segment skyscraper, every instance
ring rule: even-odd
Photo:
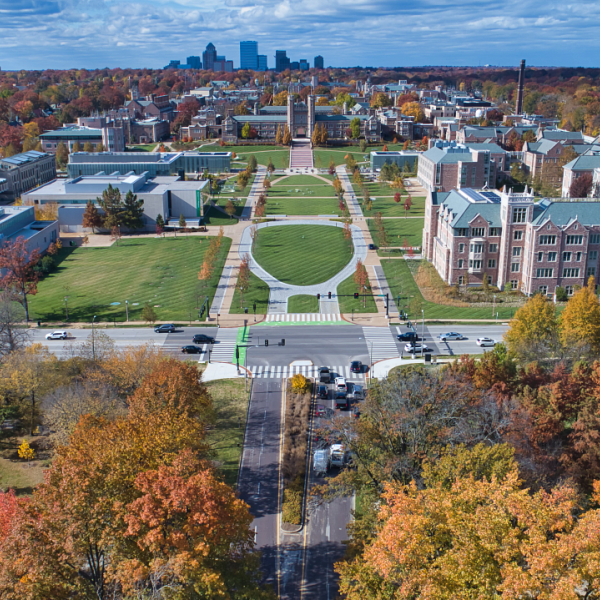
[[[289,68],[290,68],[290,60],[287,56],[287,51],[283,50],[276,50],[276,54],[275,58],[276,62],[276,66],[275,68],[277,72],[281,72]]]
[[[314,68],[317,69],[323,69],[324,67],[324,61],[323,56],[319,55],[315,57],[314,58]]]
[[[240,69],[257,70],[258,66],[258,42],[254,41],[240,41]]]
[[[258,66],[257,70],[260,71],[266,71],[268,70],[268,66],[267,55],[258,55]]]
[[[217,52],[215,46],[211,43],[209,43],[206,48],[207,49],[203,52],[202,59],[203,65],[205,70],[214,70],[214,64],[217,59]]]
[[[201,69],[202,67],[201,61],[199,56],[189,56],[191,57],[187,57],[186,62],[191,68],[196,69]]]

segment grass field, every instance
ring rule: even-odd
[[[230,314],[244,314],[244,307],[248,308],[248,313],[252,319],[253,311],[253,304],[256,303],[256,314],[266,314],[268,309],[269,287],[263,280],[251,273],[250,276],[250,287],[249,291],[243,293],[243,305],[241,305],[240,292],[236,287],[230,309]]]
[[[344,239],[342,227],[311,225],[291,225],[261,228],[258,232],[254,254],[256,261],[271,275],[286,283],[298,285],[311,285],[326,281],[341,270],[351,259],[353,252],[352,241]]]
[[[424,309],[425,319],[492,319],[492,309],[485,307],[459,307],[437,304],[425,300],[422,295],[413,277],[405,260],[380,260],[388,283],[395,300],[400,295],[399,309],[408,310],[409,316],[416,311],[420,316],[420,310]],[[505,307],[501,304],[495,304],[500,319],[512,318],[517,309],[514,307]]]
[[[288,184],[286,179],[279,184],[273,185],[268,192],[268,197],[283,198],[287,197],[326,198],[335,198],[335,189],[330,185],[325,184],[321,181],[321,185],[317,184],[309,185],[300,185]]]
[[[332,156],[336,165],[345,164],[344,156],[349,153],[352,154],[357,162],[362,162],[365,155],[369,156],[372,151],[383,150],[383,144],[374,146],[368,146],[365,152],[361,152],[359,146],[345,147],[340,147],[329,149],[317,149],[313,151],[315,164],[316,168],[328,168],[330,159]],[[389,143],[387,146],[388,151],[398,151],[403,149],[403,145]]]
[[[289,165],[289,148],[274,145],[268,146],[267,145],[261,146],[228,146],[222,147],[218,146],[206,147],[200,148],[199,151],[204,152],[217,152],[222,151],[236,153],[236,161],[247,163],[248,158],[250,154],[255,154],[258,164],[267,166],[270,157],[276,169],[286,169]]]
[[[158,144],[154,143],[151,144],[127,146],[127,151],[136,152],[152,152],[154,149]]]
[[[289,298],[287,312],[290,313],[319,313],[319,302],[315,296],[309,295],[297,295]]]
[[[159,321],[188,321],[191,310],[193,319],[197,318],[197,296],[208,296],[212,301],[231,242],[231,238],[224,238],[215,262],[213,275],[206,284],[199,282],[197,274],[200,269],[211,238],[181,235],[176,238],[124,239],[117,245],[106,248],[64,248],[59,251],[56,271],[38,283],[38,294],[30,300],[32,318],[47,321],[62,321],[65,317],[64,297],[68,296],[69,320],[73,322],[91,322],[95,314],[97,322],[114,320],[122,322],[126,320],[125,300],[129,301],[129,320],[141,320],[141,313],[146,301],[153,305]],[[119,306],[110,306],[114,302],[119,302]]]
[[[345,295],[338,298],[341,313],[352,313],[353,308],[355,313],[377,313],[375,301],[372,295],[370,280],[367,286],[367,292],[361,291],[360,294],[367,293],[366,306],[362,306],[365,300],[362,296],[357,299],[353,298],[354,293],[359,291],[354,280],[354,275],[351,275],[338,286],[337,291],[338,296]]]
[[[217,198],[225,198],[225,203],[230,197],[247,198],[250,191],[255,178],[253,174],[244,190],[240,190],[236,182],[236,177],[231,177],[228,181],[221,184],[219,192],[214,194],[215,201],[217,201]],[[234,184],[234,191],[224,191],[224,187],[231,187],[232,184]]]
[[[269,196],[267,204],[265,206],[265,214],[272,215],[329,215],[340,216],[339,204],[336,198],[314,198],[310,197],[302,198],[274,198]]]
[[[424,225],[424,219],[417,218],[411,219],[383,219],[383,221],[387,237],[387,246],[403,246],[405,239],[412,246],[421,246],[422,242],[422,233]],[[376,246],[382,246],[375,223],[375,219],[368,219],[368,226]]]
[[[374,216],[377,212],[381,212],[383,217],[405,217],[404,203],[407,195],[403,195],[400,203],[396,203],[392,197],[386,197],[376,196],[372,197],[372,207],[370,211],[366,210],[362,201],[362,196],[358,196],[358,199],[361,204],[362,211],[365,216]],[[425,197],[411,197],[412,204],[410,209],[407,213],[407,217],[424,216],[425,212]]]
[[[212,207],[205,205],[204,223],[208,226],[225,226],[235,224],[239,221],[235,216],[231,217]],[[241,214],[241,210],[243,210],[243,206],[239,207],[236,207],[236,214]],[[223,203],[223,207],[227,203]]]
[[[320,186],[328,185],[320,179],[316,177],[309,175],[292,175],[290,176],[280,177],[274,181],[274,185],[289,186],[311,186],[315,185]]]
[[[212,398],[216,414],[216,426],[208,432],[207,440],[215,454],[216,463],[223,476],[226,483],[232,486],[236,483],[243,442],[249,395],[245,390],[245,383],[243,379],[223,379],[205,383]]]
[[[41,456],[37,450],[37,441],[45,441],[44,438],[27,435],[17,436],[7,432],[2,432],[0,444],[0,489],[5,492],[10,488],[14,490],[17,496],[28,495],[32,494],[33,488],[42,482],[44,470],[48,467],[50,461],[47,457],[47,452],[43,452]],[[18,448],[23,439],[27,440],[35,452],[34,460],[28,462],[18,458]]]

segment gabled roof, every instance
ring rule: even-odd
[[[542,139],[559,140],[578,140],[583,141],[584,139],[582,132],[572,132],[560,130],[555,130],[547,129],[542,132]]]
[[[567,170],[580,171],[591,171],[597,168],[600,168],[600,154],[586,154],[579,156],[564,166],[563,169]]]
[[[541,211],[537,217],[533,220],[533,225],[541,225],[547,220],[560,227],[564,227],[576,219],[580,223],[586,226],[600,226],[600,203],[596,202],[580,202],[576,203],[568,202],[552,202],[545,210]]]

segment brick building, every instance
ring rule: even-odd
[[[12,198],[16,198],[24,193],[56,178],[56,164],[55,155],[36,151],[29,151],[14,156],[0,159],[0,193],[5,193]],[[4,179],[6,184],[1,184]]]

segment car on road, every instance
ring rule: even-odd
[[[430,352],[431,350],[426,344],[422,343],[407,343],[404,348],[405,351],[409,353],[413,353]]]
[[[322,399],[327,399],[328,397],[328,390],[326,386],[324,385],[319,385],[317,388],[317,396]]]
[[[335,380],[335,385],[338,391],[339,389],[344,390],[344,392],[347,392],[347,386],[346,381],[344,377],[336,377]]]
[[[491,347],[495,346],[497,342],[495,340],[488,337],[481,337],[483,338],[478,338],[476,341],[477,345],[481,347]]]
[[[216,339],[212,337],[204,334],[196,334],[193,336],[193,340],[194,344],[202,344],[207,343],[214,344]]]
[[[369,249],[370,250],[376,250],[376,248],[375,244],[372,243],[368,245]]]
[[[349,408],[349,400],[346,391],[343,389],[338,388],[336,391],[335,402],[335,407],[338,409],[345,409]]]
[[[352,361],[350,367],[350,371],[354,373],[361,373],[362,371],[362,362],[360,361]]]
[[[164,324],[154,328],[154,332],[157,333],[172,333],[176,331],[174,324]]]
[[[352,389],[350,393],[347,395],[353,400],[360,400],[364,398],[364,393],[363,388],[361,385],[357,384],[352,384]]]
[[[331,373],[328,367],[321,367],[319,370],[319,382],[322,383],[330,383],[331,379]]]
[[[400,334],[397,335],[397,339],[400,341],[416,341],[420,340],[420,339],[416,332],[412,331],[407,331],[407,332]]]
[[[68,335],[67,331],[62,330],[58,330],[50,333],[44,337],[48,340],[52,340],[67,339]]]
[[[450,332],[442,334],[438,336],[441,341],[460,340],[461,340],[465,339],[463,335],[459,333],[455,332]]]
[[[202,348],[198,346],[194,345],[187,345],[182,347],[182,353],[191,354],[198,354],[202,353]]]
[[[313,468],[316,476],[321,476],[326,474],[329,468],[330,459],[328,450],[315,450],[313,457]]]
[[[323,405],[318,404],[317,406],[316,404],[315,415],[317,417],[326,417],[327,415],[327,410],[325,406]]]

